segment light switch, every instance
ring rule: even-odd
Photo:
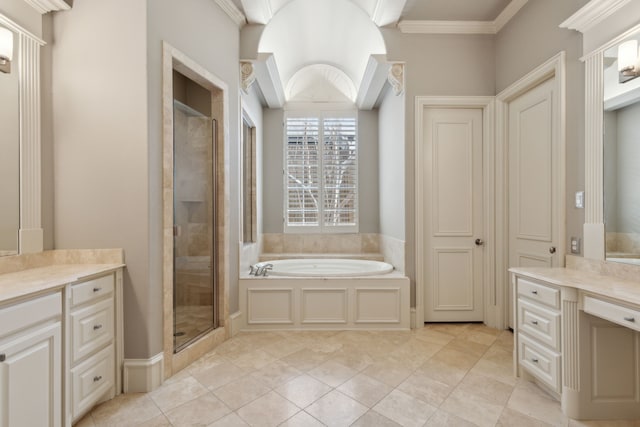
[[[585,208],[584,207],[584,202],[585,192],[583,191],[579,191],[575,193],[575,207],[581,209]]]

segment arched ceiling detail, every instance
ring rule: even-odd
[[[357,90],[352,80],[341,70],[333,66],[325,64],[314,64],[303,68],[294,74],[289,81],[284,94],[289,102],[321,102],[352,103],[356,100]]]
[[[319,64],[331,65],[341,70],[351,81],[353,87],[359,88],[370,54],[386,54],[386,50],[384,40],[377,26],[366,11],[354,2],[359,1],[365,2],[369,0],[275,0],[283,3],[265,27],[257,50],[262,53],[273,53],[280,75],[282,86],[288,88],[289,82],[298,71],[310,65]],[[352,94],[344,94],[349,98],[353,98]],[[315,71],[316,78],[318,69],[310,69]]]

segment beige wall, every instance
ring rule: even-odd
[[[404,170],[399,163],[390,173],[404,173],[404,189],[398,187],[397,191],[404,191],[405,205],[405,273],[411,280],[413,289],[415,282],[415,264],[423,261],[415,259],[415,192],[414,137],[415,133],[414,118],[415,112],[414,104],[416,96],[491,96],[495,94],[494,41],[492,36],[479,36],[402,34],[396,29],[383,28],[383,33],[387,47],[387,58],[391,61],[406,61],[405,72],[405,121]],[[412,299],[412,307],[416,303]]]
[[[125,320],[125,349],[127,358],[145,358],[161,351],[160,280],[151,280],[149,189],[149,142],[147,130],[146,0],[84,0],[76,3],[71,11],[55,14],[53,26],[53,74],[54,178],[55,182],[54,221],[55,248],[124,248],[127,266],[124,286]]]
[[[283,195],[282,171],[283,169],[283,145],[284,135],[283,130],[284,110],[280,109],[265,109],[263,115],[263,122],[264,126],[263,139],[262,175],[263,189],[263,210],[264,214],[263,223],[263,233],[282,233],[283,229],[282,219],[284,202]]]
[[[560,24],[585,4],[589,0],[535,0],[527,3],[520,11],[500,32],[496,37],[496,88],[498,93],[562,50],[566,51],[566,114],[567,118],[566,135],[566,234],[567,247],[570,248],[569,236],[583,237],[584,210],[575,208],[574,202],[575,192],[584,189],[584,65],[579,59],[582,53],[582,35],[577,32],[559,28]]]

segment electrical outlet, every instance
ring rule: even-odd
[[[581,239],[578,237],[571,237],[570,240],[571,247],[570,250],[572,254],[579,254],[581,253],[581,249],[580,247],[581,243]]]

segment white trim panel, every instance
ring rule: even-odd
[[[162,352],[148,359],[125,359],[123,364],[124,378],[123,385],[124,389],[124,393],[151,392],[163,384],[164,358]]]

